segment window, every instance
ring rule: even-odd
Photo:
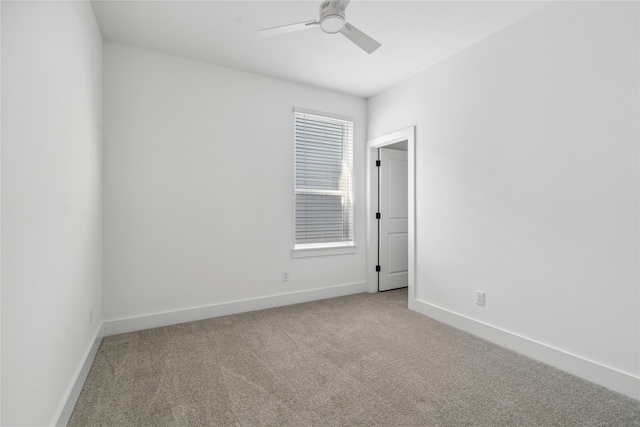
[[[353,120],[295,109],[295,249],[309,249],[353,245],[353,187],[352,182]]]

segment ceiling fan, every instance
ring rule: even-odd
[[[318,21],[308,21],[265,29],[257,31],[264,37],[268,37],[306,29],[318,26],[327,34],[341,33],[359,47],[369,54],[370,54],[382,45],[352,25],[346,22],[345,17],[345,10],[351,0],[330,0],[324,1],[320,4]]]

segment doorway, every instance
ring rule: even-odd
[[[406,170],[407,196],[406,200],[407,212],[407,229],[406,238],[407,268],[406,272],[409,300],[415,300],[415,127],[409,127],[393,133],[367,141],[366,155],[367,193],[366,214],[367,242],[367,257],[366,268],[367,288],[369,292],[378,292],[378,220],[375,216],[378,212],[378,199],[379,189],[378,172],[376,164],[378,157],[378,149],[383,147],[406,148]]]
[[[376,164],[378,172],[378,210],[376,216],[378,223],[378,263],[376,267],[378,274],[378,292],[408,287],[408,206],[407,155],[406,140],[384,147],[378,148],[378,160]]]

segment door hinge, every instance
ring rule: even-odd
[[[381,271],[381,267],[380,265],[376,265],[376,272],[380,272]]]
[[[379,212],[377,212],[375,217],[377,218],[375,219],[381,219],[381,213]]]
[[[381,166],[381,162],[380,160],[376,160],[376,167],[380,167]]]

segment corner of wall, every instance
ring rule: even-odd
[[[55,416],[53,425],[63,427],[67,425],[70,419],[76,403],[83,387],[104,336],[104,323],[101,322],[99,326],[96,330],[75,372],[58,410]]]

